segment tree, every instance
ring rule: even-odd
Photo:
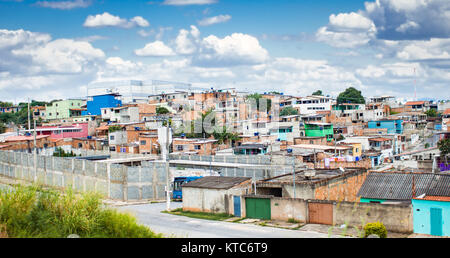
[[[430,109],[426,111],[425,114],[429,117],[437,117],[438,114],[436,110],[434,109]]]
[[[0,107],[9,107],[13,106],[13,103],[8,102],[4,102],[0,101]]]
[[[352,87],[348,87],[344,92],[340,93],[337,99],[337,103],[339,104],[346,103],[361,104],[365,104],[365,100],[360,91]]]
[[[448,139],[443,139],[439,141],[437,145],[440,151],[440,156],[443,157],[444,157],[446,165],[447,163],[447,156],[450,152],[450,138],[446,138]]]
[[[294,108],[290,107],[287,107],[281,110],[283,111],[280,112],[280,116],[298,115],[298,110]]]
[[[156,112],[158,115],[167,114],[171,112],[167,109],[168,108],[163,107],[158,107],[156,108]]]
[[[189,126],[190,126],[189,132],[185,133],[185,137],[188,138],[209,138],[212,134],[206,131],[210,131],[210,129],[214,128],[216,124],[215,113],[212,109],[211,109],[202,114],[201,113],[201,118],[196,119],[195,121],[191,121]],[[195,132],[195,128],[201,128],[201,132]],[[187,130],[184,125],[182,125],[183,131],[186,132]],[[205,127],[205,122],[207,122],[207,127]]]
[[[108,132],[111,133],[113,132],[122,130],[122,127],[118,125],[114,125],[116,126],[111,126],[108,128]]]
[[[314,96],[323,96],[323,94],[321,90],[318,90],[313,93],[311,94]]]
[[[225,126],[222,127],[222,132],[219,132],[219,130],[215,130],[213,133],[214,139],[217,140],[218,140],[218,144],[222,144],[231,141],[232,143],[237,141],[240,139],[239,134],[229,132],[227,127]]]
[[[0,123],[0,134],[4,133],[6,130],[6,126],[2,123]]]
[[[256,102],[256,106],[258,111],[264,111],[269,112],[271,109],[271,99],[267,99],[262,96],[261,94],[256,93],[248,96],[247,95],[247,100],[249,100],[254,99]],[[261,110],[263,101],[266,101],[267,105],[267,110]],[[263,99],[265,100],[262,100]]]

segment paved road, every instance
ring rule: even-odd
[[[166,208],[166,203],[158,203],[154,204],[133,205],[117,207],[119,210],[126,211],[135,215],[139,222],[147,226],[157,233],[162,233],[166,236],[171,236],[179,238],[327,238],[328,234],[310,231],[292,230],[261,226],[250,224],[234,223],[228,222],[204,220],[169,214],[160,212]],[[181,203],[171,203],[171,209],[181,208]]]

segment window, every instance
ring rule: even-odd
[[[114,135],[111,135],[110,138],[110,140],[114,140],[115,136],[114,138]]]
[[[83,144],[82,143],[78,143],[78,148],[82,148],[83,146]]]
[[[116,150],[115,146],[111,146],[113,147],[110,147],[110,151],[111,151],[115,152]]]
[[[379,127],[381,126],[381,123],[379,122],[377,122],[376,126]]]
[[[141,146],[142,145],[146,145],[146,141],[145,140],[141,140],[143,141],[140,141]]]
[[[177,145],[177,150],[179,151],[183,151],[183,145]]]
[[[195,145],[195,150],[201,150],[201,145]]]

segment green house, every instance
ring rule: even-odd
[[[67,99],[69,100],[65,100],[53,102],[51,106],[47,106],[46,109],[46,118],[47,120],[58,119],[66,119],[68,118],[77,116],[81,116],[81,112],[86,109],[83,107],[86,103],[86,101],[79,99]]]
[[[327,123],[308,123],[306,124],[305,125],[305,133],[306,137],[326,137],[328,142],[332,141],[334,132],[333,131],[333,124]]]

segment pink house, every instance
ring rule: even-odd
[[[48,126],[36,127],[37,136],[38,135],[50,135],[50,138],[56,139],[69,138],[74,138],[87,137],[88,135],[88,123],[73,123],[72,125],[68,126]],[[32,130],[28,130],[26,131],[32,133],[34,132],[33,128]]]

